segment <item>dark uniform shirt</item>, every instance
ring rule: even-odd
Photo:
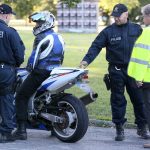
[[[16,67],[18,67],[23,63],[24,59],[24,52],[25,48],[23,43],[21,39],[16,30],[10,27],[2,20],[0,20],[0,63],[3,63],[8,65],[12,65]]]
[[[127,65],[129,61],[132,50],[134,43],[140,34],[141,34],[142,30],[140,26],[140,25],[135,24],[128,21],[126,24],[118,26],[115,23],[107,27],[103,30],[99,34],[93,42],[86,55],[83,59],[83,61],[87,61],[89,65],[94,59],[98,55],[102,48],[106,47],[106,59],[110,64]]]

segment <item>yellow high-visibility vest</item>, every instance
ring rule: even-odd
[[[128,75],[134,78],[136,79],[134,80],[146,82],[150,82],[150,27],[145,27],[147,28],[144,28],[142,33],[138,39],[137,40],[134,46],[131,56],[130,61],[128,67]]]

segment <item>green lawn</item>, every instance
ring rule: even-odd
[[[91,104],[87,107],[90,117],[90,118],[97,119],[111,120],[111,111],[109,98],[110,92],[106,90],[105,86],[102,79],[105,72],[106,74],[107,70],[107,63],[105,59],[105,48],[101,53],[95,60],[88,68],[89,70],[89,74],[90,84],[93,89],[99,94],[99,96],[96,102]],[[63,33],[60,35],[62,35],[64,39],[66,44],[65,49],[65,53],[64,62],[63,66],[68,67],[77,67],[94,39],[96,36],[96,34],[90,34],[70,33]],[[22,65],[26,65],[26,63],[27,59],[31,52],[32,48],[32,42],[33,44],[34,37],[31,32],[32,31],[20,31],[20,34],[25,44],[26,48],[26,60],[24,64]],[[128,119],[128,122],[134,123],[134,118],[132,106],[130,102],[130,100],[128,100],[127,112],[126,115]],[[78,97],[79,97],[85,94],[81,92],[77,88],[73,87],[75,88],[70,89],[71,92]],[[128,97],[127,95],[127,99],[129,99]]]

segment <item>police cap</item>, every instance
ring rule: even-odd
[[[111,16],[118,17],[120,17],[122,13],[129,11],[128,10],[128,8],[123,4],[118,4],[114,6]]]
[[[11,14],[15,15],[17,14],[13,12],[11,7],[9,5],[5,4],[1,4],[0,7],[0,14]]]

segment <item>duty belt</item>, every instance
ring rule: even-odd
[[[108,64],[111,66],[116,66],[118,68],[127,68],[128,66],[128,64]]]
[[[110,66],[114,66],[116,70],[127,69],[128,65],[126,64],[109,64]]]

